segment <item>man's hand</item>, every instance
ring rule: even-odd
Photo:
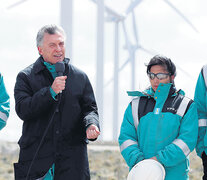
[[[92,124],[92,125],[89,126],[86,131],[87,137],[89,139],[96,139],[100,134],[100,132],[97,126]]]
[[[65,85],[67,77],[68,76],[58,76],[60,77],[56,77],[51,87],[56,94],[60,93],[61,91],[65,89]]]

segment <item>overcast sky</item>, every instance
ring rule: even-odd
[[[178,68],[175,82],[178,89],[181,88],[185,91],[187,96],[193,98],[194,89],[197,78],[201,68],[206,62],[207,33],[207,1],[199,0],[172,0],[173,4],[194,24],[198,31],[196,32],[171,8],[167,4],[164,0],[144,0],[135,9],[137,27],[137,31],[139,36],[139,44],[148,49],[171,58]],[[11,97],[11,112],[7,127],[0,132],[0,139],[17,141],[21,134],[21,120],[15,115],[14,106],[13,90],[17,73],[21,70],[35,61],[38,57],[35,41],[37,32],[43,25],[52,23],[59,24],[60,0],[28,0],[24,3],[11,9],[6,8],[19,0],[1,0],[0,11],[1,14],[0,19],[1,24],[0,43],[1,60],[0,61],[0,72],[3,74],[7,89]],[[96,70],[96,15],[97,11],[96,6],[91,0],[74,0],[73,35],[73,64],[87,73],[95,90]],[[104,83],[108,82],[113,75],[114,23],[105,23],[105,36],[104,65],[105,72]],[[130,100],[127,96],[126,91],[131,89],[131,80],[130,65],[128,64],[121,72],[119,78],[120,83],[119,88],[119,124],[121,123],[124,111]],[[105,132],[103,136],[105,140],[110,140],[112,133],[112,105],[113,83],[104,88],[104,126]],[[136,52],[136,89],[145,89],[149,84],[146,76],[144,63],[148,62],[152,56],[139,49]],[[131,0],[105,0],[106,4],[120,13],[124,13]],[[125,62],[128,56],[126,49],[124,49],[124,39],[122,26],[120,26],[120,66]],[[131,15],[125,18],[128,35],[131,41],[135,43],[132,33]]]

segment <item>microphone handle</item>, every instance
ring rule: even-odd
[[[57,77],[62,76],[63,76],[63,72],[57,72]]]
[[[57,72],[57,77],[62,76],[63,76],[63,72]],[[60,95],[62,93],[62,89],[59,93]]]

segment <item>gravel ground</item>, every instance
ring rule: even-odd
[[[128,172],[128,168],[125,162],[120,153],[118,146],[113,144],[106,144],[108,143],[100,145],[93,144],[89,146],[89,160],[91,172],[91,179],[94,180],[126,180],[126,179]],[[189,179],[192,180],[201,180],[203,168],[202,170],[202,163],[200,158],[196,155],[196,154],[194,150],[190,155],[190,168]]]
[[[91,174],[91,180],[126,180],[126,179],[128,172],[128,168],[125,162],[120,154],[118,146],[114,143],[93,143],[88,146],[89,161]],[[13,180],[14,178],[13,173],[13,163],[17,161],[18,153],[18,148],[16,144],[14,143],[4,142],[0,142],[0,180]],[[190,162],[191,164],[189,177],[190,175],[190,180],[201,180],[202,172],[202,164],[200,159],[194,152],[190,154]]]

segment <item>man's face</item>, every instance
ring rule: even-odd
[[[155,75],[154,79],[152,79],[150,78],[151,87],[152,87],[154,91],[156,91],[158,86],[159,86],[160,83],[166,83],[164,84],[172,82],[174,79],[174,74],[173,76],[167,75],[166,76],[164,79],[158,79]],[[166,74],[170,73],[166,70],[166,68],[160,65],[155,65],[151,67],[150,72],[151,73],[155,74],[162,73]]]
[[[65,42],[65,38],[61,33],[51,34],[45,33],[44,35],[42,44],[38,47],[39,54],[43,56],[44,60],[49,63],[54,64],[58,62],[63,61],[63,60],[65,56],[65,45],[64,40]]]

